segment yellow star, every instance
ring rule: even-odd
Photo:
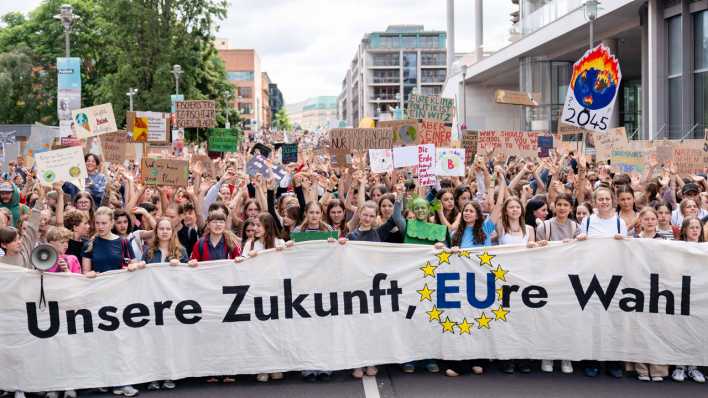
[[[466,250],[462,250],[458,253],[459,257],[471,258],[470,257],[471,252]]]
[[[506,310],[500,305],[498,309],[496,310],[492,310],[492,311],[495,315],[495,320],[502,320],[506,322],[507,320],[506,316],[509,312],[510,311]]]
[[[451,253],[449,252],[443,251],[436,255],[439,261],[439,265],[443,264],[445,263],[450,264],[449,259],[451,255]]]
[[[468,322],[465,317],[464,319],[463,317],[463,322],[458,324],[457,326],[459,330],[459,334],[461,335],[466,333],[467,334],[471,334],[471,327],[474,325],[469,323]]]
[[[435,270],[438,266],[434,266],[431,262],[428,261],[423,267],[419,268],[424,273],[424,277],[425,277],[429,276],[434,278],[435,276]]]
[[[501,287],[496,289],[497,296],[499,301],[502,301],[503,299],[503,287],[502,289]]]
[[[494,319],[492,318],[487,317],[485,313],[483,312],[481,317],[474,319],[477,321],[479,329],[484,328],[490,329],[489,323]]]
[[[500,267],[502,266],[498,265],[496,269],[492,271],[492,272],[497,280],[506,281],[505,276],[507,272],[507,271]]]
[[[428,288],[427,283],[424,285],[424,289],[416,291],[420,294],[420,302],[427,300],[432,302],[432,293],[436,290],[430,289]]]
[[[425,313],[429,315],[429,321],[431,321],[432,322],[434,320],[440,321],[441,320],[440,317],[444,311],[441,311],[434,306],[433,305],[433,309],[430,311],[428,311]]]
[[[492,266],[491,261],[495,256],[494,255],[490,255],[487,251],[484,251],[482,255],[477,255],[480,261],[480,266],[487,265]]]
[[[441,324],[443,328],[443,332],[444,334],[447,330],[448,331],[454,334],[454,327],[458,324],[448,318],[450,317],[446,317],[445,321],[441,323]]]

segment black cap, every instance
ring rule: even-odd
[[[701,190],[697,184],[692,182],[685,184],[682,188],[682,194],[686,194],[692,191],[693,191],[700,194]]]

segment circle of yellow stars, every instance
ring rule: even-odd
[[[492,322],[502,321],[506,323],[510,310],[502,307],[501,303],[503,296],[503,289],[500,287],[496,289],[497,298],[499,305],[497,309],[492,309],[489,317],[484,310],[480,316],[469,320],[464,316],[461,321],[443,315],[445,311],[439,309],[433,304],[432,309],[426,312],[429,322],[437,322],[442,328],[442,333],[449,333],[463,335],[465,334],[470,335],[475,326],[479,329],[489,329]],[[436,270],[444,264],[450,264],[450,259],[455,253],[444,250],[437,254],[437,265],[428,260],[419,270],[423,272],[423,280],[426,281],[426,278],[436,278]],[[475,255],[479,260],[479,265],[482,267],[488,266],[495,277],[495,281],[499,281],[506,282],[506,275],[508,271],[502,268],[498,263],[495,269],[492,260],[497,256],[489,254],[486,250],[481,254]],[[423,288],[417,291],[420,297],[420,303],[427,301],[433,303],[433,295],[436,289],[431,289],[425,281]],[[455,254],[459,257],[471,259],[471,252],[467,250],[461,250]]]

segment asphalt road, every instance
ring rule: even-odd
[[[347,371],[336,372],[330,382],[305,383],[298,373],[289,373],[284,380],[259,384],[253,376],[239,376],[235,384],[208,384],[198,379],[177,381],[177,389],[170,391],[145,391],[145,385],[137,386],[144,397],[179,397],[219,398],[223,397],[254,398],[396,398],[421,397],[430,398],[481,397],[544,397],[618,397],[629,398],[634,397],[649,398],[708,397],[708,384],[702,385],[689,381],[677,383],[667,379],[663,383],[641,382],[630,376],[617,380],[604,375],[593,379],[584,376],[577,370],[572,376],[559,373],[545,374],[539,371],[526,375],[506,375],[489,366],[483,376],[468,375],[452,378],[420,371],[412,375],[402,373],[398,366],[379,367],[379,376],[365,382],[353,379]],[[110,397],[110,393],[81,392],[79,397]]]

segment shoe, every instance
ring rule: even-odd
[[[312,383],[317,381],[317,375],[313,373],[311,373],[304,376],[303,375],[303,379],[305,382]]]
[[[59,397],[59,393],[54,391],[50,392],[48,392],[45,394],[45,398],[57,398]]]
[[[329,373],[319,373],[321,374],[317,375],[317,380],[321,382],[327,382],[331,381],[331,374]]]
[[[160,390],[160,383],[157,381],[153,381],[149,383],[147,387],[147,390],[152,391]]]
[[[685,379],[685,369],[682,367],[676,367],[672,374],[672,379],[677,382],[683,382]]]
[[[524,374],[528,374],[532,372],[531,366],[527,364],[523,364],[518,367],[520,373]]]
[[[446,376],[451,377],[456,377],[460,374],[451,369],[446,369],[445,374]]]
[[[166,389],[167,390],[171,390],[176,388],[176,384],[171,380],[165,380],[164,382],[163,380],[162,388]]]
[[[235,383],[236,381],[236,379],[232,376],[224,376],[222,380],[223,383]]]
[[[541,365],[541,370],[544,372],[548,373],[552,373],[553,371],[553,365],[554,365],[552,360],[542,360]]]
[[[510,374],[510,375],[515,373],[515,368],[513,362],[509,361],[503,366],[502,372],[506,374]]]
[[[650,379],[654,382],[663,382],[664,378],[660,376],[655,376]]]
[[[15,391],[14,393],[14,397],[17,398],[26,398],[25,393],[21,391]]]
[[[415,366],[412,364],[407,363],[407,364],[402,365],[402,370],[404,373],[411,374],[415,372]]]
[[[365,372],[367,376],[372,377],[376,376],[378,372],[378,370],[376,366],[369,366],[367,367]]]
[[[135,396],[139,394],[139,391],[133,387],[129,385],[127,386],[119,387],[113,389],[113,394],[116,395],[122,395],[127,397],[131,397]]]
[[[284,374],[281,372],[270,373],[270,379],[273,380],[281,380],[284,378]]]
[[[77,398],[77,392],[74,390],[68,390],[64,392],[64,398]]]
[[[640,375],[636,378],[640,381],[651,381],[652,379],[647,375]]]
[[[584,368],[584,372],[585,376],[590,377],[594,377],[598,376],[599,372],[599,370],[598,368],[590,367],[588,368]]]
[[[357,379],[361,379],[363,377],[364,373],[363,369],[361,368],[357,368],[353,370],[352,375],[353,377]]]
[[[688,371],[688,375],[694,382],[701,383],[705,383],[705,378],[702,372],[695,367],[689,367]]]
[[[441,370],[436,362],[428,362],[425,367],[428,372],[431,373],[437,373]]]
[[[623,372],[621,368],[613,368],[615,367],[608,369],[607,373],[612,377],[618,379],[624,378],[623,377]]]
[[[483,367],[479,366],[473,366],[472,369],[473,374],[477,375],[481,375],[485,372],[484,371]]]
[[[573,369],[572,362],[569,360],[562,360],[561,363],[561,369],[562,373],[567,374],[572,374],[574,370]]]
[[[258,382],[262,382],[263,383],[268,382],[269,378],[269,374],[267,373],[259,373],[258,375],[257,373],[256,379]]]

